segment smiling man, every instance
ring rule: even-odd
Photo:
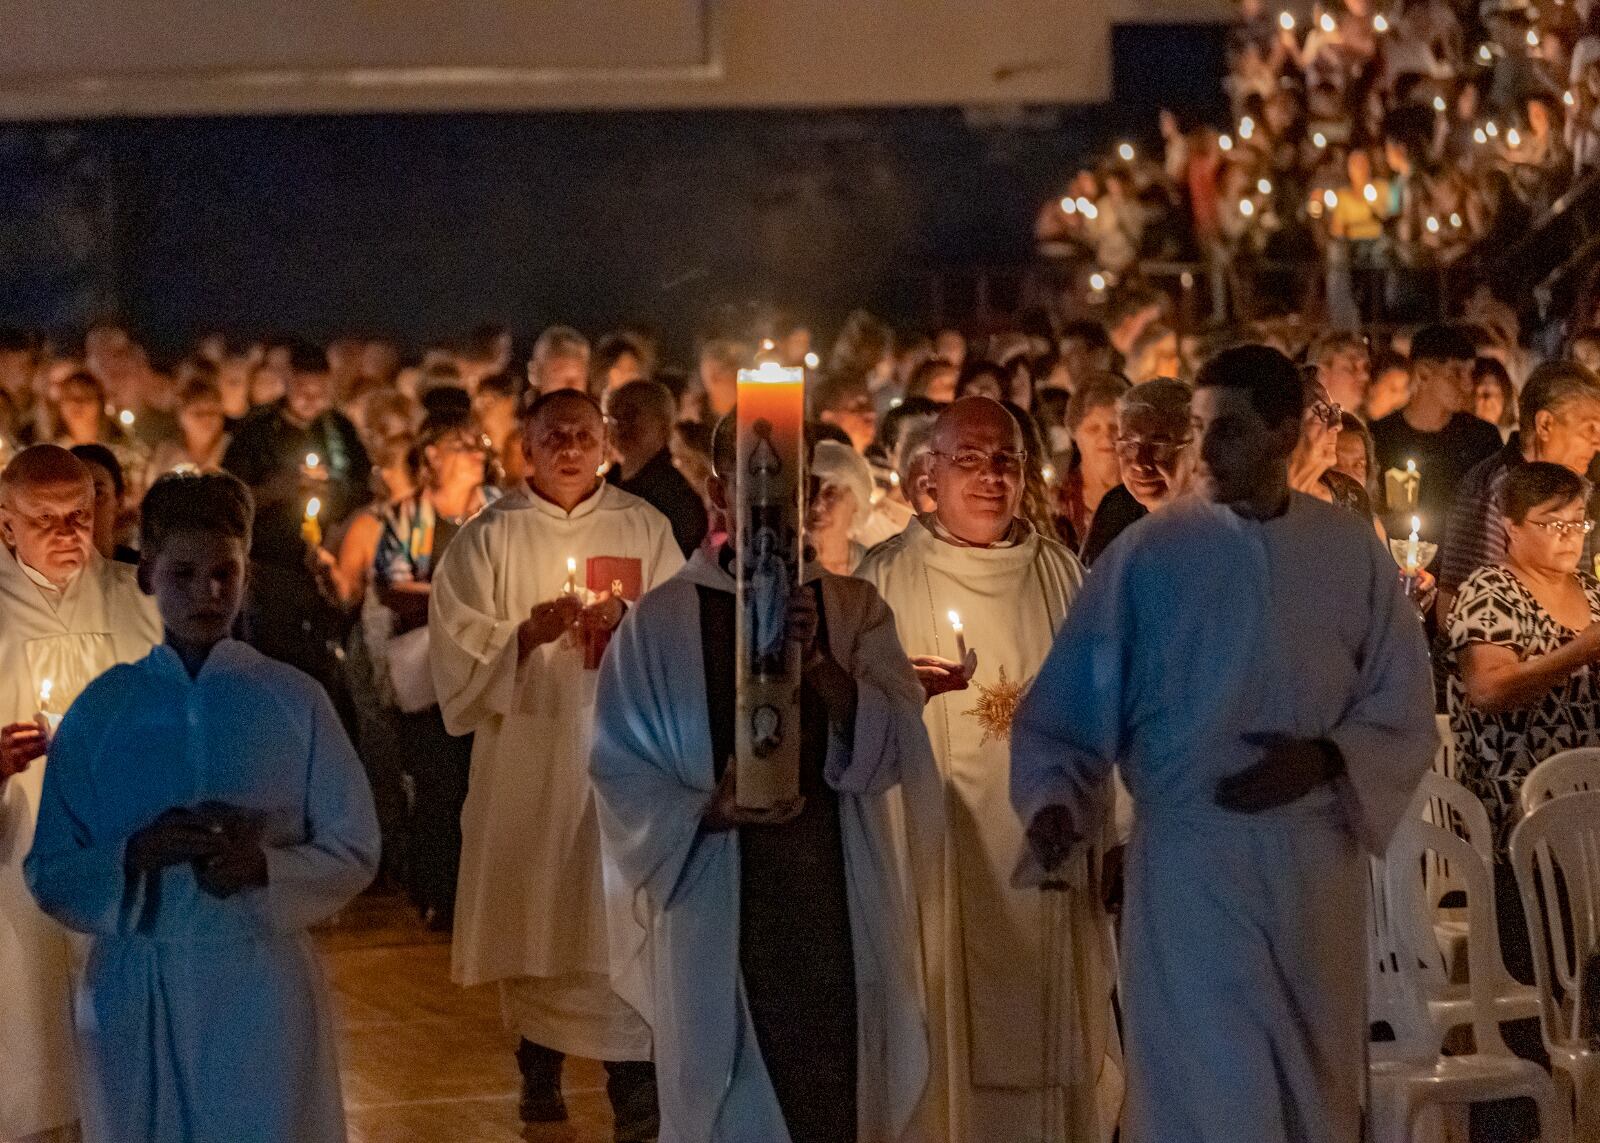
[[[1179,379],[1157,378],[1133,387],[1118,400],[1116,450],[1122,483],[1106,494],[1095,514],[1080,556],[1085,565],[1092,565],[1111,542],[1137,520],[1171,502],[1190,487],[1194,466],[1190,418],[1191,386]]]
[[[67,451],[53,445],[38,445],[20,452],[0,474],[0,534],[6,550],[0,553],[0,854],[0,977],[7,981],[6,998],[0,1005],[0,1058],[7,1068],[0,1084],[0,1139],[46,1139],[76,1119],[70,1000],[70,953],[65,932],[39,910],[23,882],[22,863],[33,839],[48,740],[34,720],[48,691],[48,712],[61,715],[89,682],[113,665],[142,657],[160,639],[160,622],[153,605],[140,593],[133,568],[103,559],[93,548],[94,486],[87,468]]]
[[[1199,491],[1142,521],[1096,565],[1018,713],[1012,740],[1012,798],[1036,860],[1048,870],[1104,827],[1107,774],[1118,768],[1135,805],[1120,939],[1128,1101],[1123,1137],[1131,1142],[1234,1143],[1245,1124],[1256,1143],[1345,1143],[1360,1137],[1366,1021],[1364,1015],[1366,855],[1382,853],[1437,745],[1431,682],[1422,628],[1392,559],[1360,516],[1289,489],[1287,465],[1300,434],[1304,394],[1298,369],[1277,350],[1253,344],[1220,353],[1198,375],[1192,418],[1200,449]]]
[[[1003,711],[1035,676],[1084,579],[1080,564],[1057,540],[1040,535],[1018,516],[1027,455],[1020,426],[1005,407],[987,397],[966,397],[942,411],[932,429],[931,487],[937,508],[873,550],[856,574],[874,584],[894,611],[896,628],[928,695],[923,717],[940,768],[948,830],[921,819],[923,806],[908,798],[905,819],[919,852],[930,829],[937,860],[917,867],[933,1061],[930,1105],[939,1123],[934,1137],[965,1140],[1030,1138],[1048,1089],[1065,1089],[1068,1136],[1088,1143],[1109,1138],[1121,1092],[1120,1064],[1112,1028],[1110,925],[1091,884],[1101,850],[1097,844],[1080,845],[1065,893],[1064,979],[1048,981],[1064,997],[1059,1025],[1045,1029],[1042,1006],[1049,960],[1043,939],[1045,901],[1037,891],[1013,889],[1009,877],[1024,834],[1007,801],[1009,727]],[[1044,1074],[1045,1043],[1053,1041],[1077,1046],[1057,1076]],[[975,663],[962,664],[950,613],[959,615]]]
[[[594,798],[586,769],[600,651],[626,610],[614,583],[629,603],[676,572],[684,561],[665,517],[642,500],[602,481],[597,473],[606,451],[605,425],[597,402],[581,391],[558,388],[536,399],[525,414],[522,432],[528,484],[500,499],[461,528],[434,577],[429,624],[433,672],[446,726],[453,734],[474,734],[469,790],[462,816],[463,843],[452,954],[453,977],[463,986],[499,982],[506,1023],[521,1038],[517,1054],[523,1077],[522,1118],[531,1123],[566,1119],[559,1080],[566,1053],[606,1061],[618,1143],[654,1138],[656,1114],[650,1031],[637,1011],[612,990],[608,957],[608,930],[635,924],[624,900],[608,920]]]

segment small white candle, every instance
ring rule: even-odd
[[[957,661],[964,662],[967,656],[967,647],[964,636],[964,629],[958,613],[954,610],[950,610],[947,615],[955,635],[957,650]]]
[[[315,547],[320,546],[322,541],[322,535],[319,516],[320,516],[321,502],[319,498],[312,496],[307,502],[301,529],[302,538],[309,544]]]
[[[1405,546],[1405,560],[1404,571],[1407,576],[1415,576],[1420,566],[1419,545],[1420,517],[1414,515],[1411,519],[1411,530]]]
[[[564,594],[571,595],[577,595],[577,562],[575,557],[568,557],[566,562],[567,568],[567,575]]]
[[[61,723],[62,716],[50,710],[54,683],[52,678],[47,677],[41,681],[38,694],[39,706],[34,720],[40,731],[49,739]]]

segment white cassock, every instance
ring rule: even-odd
[[[936,697],[925,706],[923,715],[943,779],[947,829],[933,843],[942,860],[915,868],[935,1063],[932,1108],[942,1136],[951,1140],[1029,1140],[1039,1138],[1047,1087],[1064,1107],[1068,1138],[1085,1143],[1110,1138],[1120,1106],[1123,1080],[1112,1022],[1111,994],[1115,975],[1110,926],[1091,877],[1097,854],[1085,846],[1071,863],[1064,921],[1056,917],[1052,963],[1067,965],[1066,978],[1051,980],[1060,1043],[1071,1046],[1056,1075],[1044,1076],[1045,916],[1040,890],[1012,888],[1011,876],[1025,833],[1009,801],[1010,758],[1007,728],[980,718],[980,700],[1004,705],[1034,679],[1083,580],[1082,567],[1063,545],[1032,532],[1008,547],[966,548],[941,540],[920,520],[912,520],[903,533],[874,549],[856,574],[874,583],[894,612],[901,643],[909,653],[959,659],[948,612],[958,612],[977,666],[969,689]],[[906,825],[913,833],[926,827],[912,815]]]
[[[1117,765],[1135,804],[1120,949],[1128,1096],[1127,1143],[1346,1143],[1359,1137],[1365,1051],[1366,853],[1382,853],[1436,747],[1432,685],[1421,622],[1399,586],[1396,564],[1364,520],[1297,492],[1283,515],[1261,523],[1192,497],[1141,520],[1096,563],[1014,725],[1012,747],[1013,803],[1025,823],[1046,806],[1064,805],[1079,836],[1094,834],[1106,814],[1105,776]],[[1335,742],[1346,761],[1346,775],[1289,805],[1253,816],[1224,810],[1213,801],[1218,782],[1257,763],[1262,752],[1240,737],[1253,732]]]
[[[84,1129],[87,1143],[125,1143],[130,1140],[236,1140],[242,1143],[334,1143],[345,1139],[333,1015],[308,927],[332,915],[371,881],[378,864],[379,834],[366,775],[324,690],[308,676],[237,641],[224,640],[192,679],[175,652],[163,643],[138,662],[116,667],[91,685],[69,711],[52,746],[35,845],[26,865],[29,884],[46,912],[92,940],[76,1007]],[[220,899],[201,889],[190,864],[135,877],[124,867],[128,838],[173,806],[194,806],[207,801],[225,801],[260,817],[269,884]]]
[[[609,1061],[649,1059],[649,1028],[610,986],[609,930],[634,925],[624,906],[609,919],[602,877],[600,840],[587,766],[597,671],[585,669],[583,652],[566,638],[538,647],[518,666],[516,630],[536,604],[558,598],[567,583],[567,559],[576,559],[580,590],[589,558],[607,557],[638,560],[641,590],[647,591],[672,575],[684,562],[666,518],[643,500],[602,482],[598,490],[569,513],[525,488],[501,498],[461,528],[434,577],[430,609],[431,664],[446,726],[454,734],[474,733],[469,789],[462,817],[463,842],[452,955],[453,978],[462,986],[502,981],[508,1019],[526,1039],[560,1052]]]
[[[0,1034],[0,1139],[22,1138],[77,1120],[71,1017],[72,950],[67,932],[40,911],[25,885],[22,865],[33,839],[46,761],[40,758],[0,789]],[[134,568],[93,556],[61,596],[45,590],[11,553],[0,547],[0,725],[32,721],[39,710],[41,684],[51,680],[50,709],[62,714],[88,683],[111,666],[143,657],[161,637],[161,624],[153,602],[138,589]]]
[[[701,832],[700,819],[716,785],[703,659],[699,587],[732,593],[735,581],[703,550],[673,580],[640,602],[625,619],[603,665],[592,764],[608,858],[647,928],[633,949],[621,949],[623,978],[640,987],[637,1003],[652,1011],[663,1143],[788,1143],[789,1133],[761,1055],[740,969],[740,852],[738,831]],[[892,616],[873,590],[858,581],[826,575],[820,591],[834,659],[858,681],[858,705],[852,749],[832,740],[825,768],[828,782],[838,792],[857,1003],[857,1116],[861,1143],[890,1143],[909,1138],[927,1080],[928,1052],[916,974],[913,921],[903,887],[886,795],[902,783],[937,801],[937,779],[920,716],[922,693],[894,633]]]

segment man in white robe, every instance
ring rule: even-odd
[[[230,475],[169,476],[152,487],[142,506],[140,585],[158,600],[165,641],[136,663],[117,665],[90,685],[66,715],[52,744],[35,841],[25,867],[28,885],[48,914],[91,939],[76,1006],[85,1143],[227,1139],[263,1143],[340,1143],[345,1137],[333,1014],[308,928],[332,914],[370,882],[378,866],[379,835],[369,784],[325,691],[312,678],[228,637],[243,598],[252,506],[246,486]]]
[[[1049,901],[1037,888],[1013,889],[1010,876],[1025,837],[1008,798],[1010,716],[1021,693],[1031,683],[1083,581],[1081,566],[1062,544],[1039,534],[1018,517],[1026,455],[1021,428],[1005,407],[986,397],[967,397],[944,409],[934,426],[930,475],[937,508],[873,550],[856,574],[873,583],[893,610],[897,629],[929,696],[923,715],[943,779],[947,828],[934,842],[941,859],[917,870],[929,1023],[935,1058],[931,1101],[938,1137],[954,1140],[1035,1140],[1054,1116],[1071,1140],[1108,1140],[1117,1122],[1122,1084],[1112,1020],[1113,961],[1110,926],[1096,890],[1098,848],[1081,846],[1065,888]],[[1054,1037],[1072,1050],[1047,1077],[1043,1000],[1051,995]],[[958,615],[972,662],[964,665],[950,617]],[[928,827],[913,816],[906,823],[913,833]]]
[[[1032,861],[1048,871],[1078,838],[1095,835],[1106,813],[1106,775],[1117,766],[1135,803],[1120,947],[1128,1098],[1124,1137],[1130,1143],[1352,1143],[1359,1138],[1365,1052],[1366,855],[1381,853],[1434,753],[1436,736],[1429,668],[1420,617],[1402,592],[1395,563],[1360,517],[1287,488],[1287,461],[1300,432],[1303,397],[1296,367],[1274,349],[1250,345],[1219,354],[1198,376],[1193,421],[1200,440],[1199,497],[1186,498],[1136,523],[1097,563],[1015,721],[1012,744],[1012,801],[1028,829]]]
[[[904,890],[887,796],[898,786],[939,810],[938,780],[920,717],[923,694],[894,633],[892,616],[873,588],[859,581],[821,573],[790,599],[790,636],[805,644],[801,800],[769,811],[738,810],[732,757],[735,692],[733,553],[726,545],[720,553],[697,552],[683,571],[631,610],[603,664],[592,763],[607,854],[647,929],[638,947],[619,950],[627,979],[636,979],[651,1010],[660,1083],[662,1143],[889,1143],[913,1137],[929,1061],[916,977],[914,924]],[[716,432],[713,498],[722,506],[735,502],[727,482],[734,451],[731,414]]]
[[[133,568],[105,560],[93,550],[93,482],[87,469],[64,449],[45,444],[19,452],[0,476],[0,597],[0,982],[0,1140],[46,1140],[65,1133],[77,1117],[71,1009],[71,949],[66,931],[38,909],[23,880],[22,864],[32,842],[46,763],[47,735],[35,719],[41,711],[58,718],[92,679],[115,664],[140,658],[161,637],[153,603],[138,590]]]
[[[432,667],[445,723],[452,734],[474,733],[469,787],[462,818],[463,845],[452,952],[453,978],[463,986],[499,981],[507,1026],[518,1034],[525,1122],[560,1121],[566,1114],[560,1091],[561,1064],[567,1053],[606,1062],[619,1140],[651,1138],[655,1117],[649,1027],[611,985],[608,940],[621,938],[611,930],[635,924],[624,907],[608,919],[598,829],[587,765],[597,672],[595,649],[621,618],[625,601],[612,595],[613,571],[632,598],[666,580],[684,563],[666,518],[643,501],[596,476],[605,454],[605,426],[598,406],[582,391],[557,389],[534,401],[522,424],[528,486],[503,497],[460,530],[435,575],[430,611]],[[588,583],[596,568],[607,568],[605,583]]]

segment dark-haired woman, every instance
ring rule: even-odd
[[[1553,754],[1571,748],[1600,745],[1600,688],[1594,668],[1600,657],[1600,582],[1579,566],[1585,537],[1594,525],[1585,515],[1589,484],[1563,466],[1538,461],[1509,469],[1500,502],[1508,537],[1505,562],[1477,569],[1462,585],[1447,621],[1448,706],[1458,750],[1460,780],[1484,801],[1497,837],[1496,877],[1501,939],[1508,967],[1520,980],[1532,980],[1532,963],[1521,905],[1505,856],[1506,843],[1519,815],[1520,787],[1531,768]]]

